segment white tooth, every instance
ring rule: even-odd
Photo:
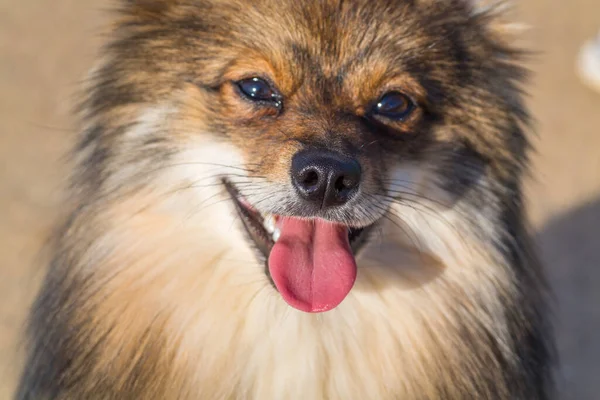
[[[272,234],[272,238],[274,242],[277,242],[280,236],[280,231],[277,227]]]
[[[275,225],[276,221],[274,216],[270,214],[268,214],[268,215],[264,217],[263,224],[263,225],[267,232],[272,233],[270,234],[274,233],[275,229]]]

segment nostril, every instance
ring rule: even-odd
[[[337,192],[341,192],[349,188],[348,179],[342,176],[336,180],[334,185]]]
[[[355,189],[358,185],[358,180],[353,178],[354,177],[345,175],[337,177],[333,183],[333,195],[337,201],[343,202],[347,201]]]
[[[307,170],[309,171],[305,171],[301,179],[301,183],[305,185],[307,187],[312,187],[316,186],[319,182],[319,177],[318,173],[314,170]]]

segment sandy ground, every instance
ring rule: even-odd
[[[33,296],[42,271],[36,264],[36,256],[57,211],[65,168],[62,157],[75,133],[69,112],[77,86],[91,63],[99,42],[98,29],[103,23],[102,4],[78,0],[0,0],[0,399],[8,399],[13,389],[19,363],[18,348],[25,311]],[[532,216],[558,301],[557,323],[562,364],[560,384],[563,392],[561,399],[600,399],[600,347],[598,331],[600,327],[600,129],[600,96],[580,85],[572,70],[579,44],[600,28],[600,2],[596,0],[522,0],[519,4],[519,18],[533,27],[526,37],[541,54],[532,65],[536,75],[531,88],[531,105],[538,122],[537,154],[534,159],[536,181],[528,186]]]

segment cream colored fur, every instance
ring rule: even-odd
[[[355,287],[339,307],[324,314],[308,314],[290,308],[271,285],[244,235],[232,204],[216,178],[244,165],[241,153],[206,134],[190,135],[178,154],[153,180],[148,190],[113,205],[106,216],[112,225],[88,257],[104,300],[96,312],[102,325],[115,322],[104,363],[127,362],[145,328],[162,330],[169,343],[164,352],[174,352],[173,398],[196,399],[387,399],[401,392],[403,400],[436,394],[434,386],[442,382],[470,382],[461,372],[487,368],[502,370],[496,365],[477,365],[465,349],[477,346],[483,330],[493,333],[507,349],[510,345],[502,310],[503,293],[511,290],[511,276],[494,254],[485,253],[487,237],[475,237],[458,208],[442,209],[435,203],[427,204],[428,208],[394,206],[393,212],[403,217],[402,224],[383,219],[358,259],[359,271]],[[142,128],[161,129],[156,121],[168,121],[169,107],[146,110],[140,118]],[[474,210],[468,217],[479,221],[493,236],[493,219]],[[399,166],[394,176],[403,179],[414,176],[414,167]],[[429,190],[426,176],[420,176],[413,190],[417,193]],[[144,134],[139,127],[128,136],[132,141]],[[465,336],[465,327],[472,331]]]

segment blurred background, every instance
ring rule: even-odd
[[[77,87],[90,67],[101,40],[101,28],[107,22],[103,2],[72,0],[0,0],[0,400],[11,398],[19,368],[19,345],[26,310],[43,275],[43,265],[38,264],[39,251],[58,212],[62,184],[67,173],[65,154],[76,133],[71,113]],[[541,53],[530,65],[535,74],[530,86],[530,105],[537,122],[536,153],[533,160],[533,177],[527,187],[531,215],[557,300],[556,315],[561,363],[560,377],[561,399],[600,400],[600,94],[582,85],[575,74],[575,65],[580,46],[600,29],[600,0],[516,0],[518,20],[532,26],[524,38],[530,47]]]

